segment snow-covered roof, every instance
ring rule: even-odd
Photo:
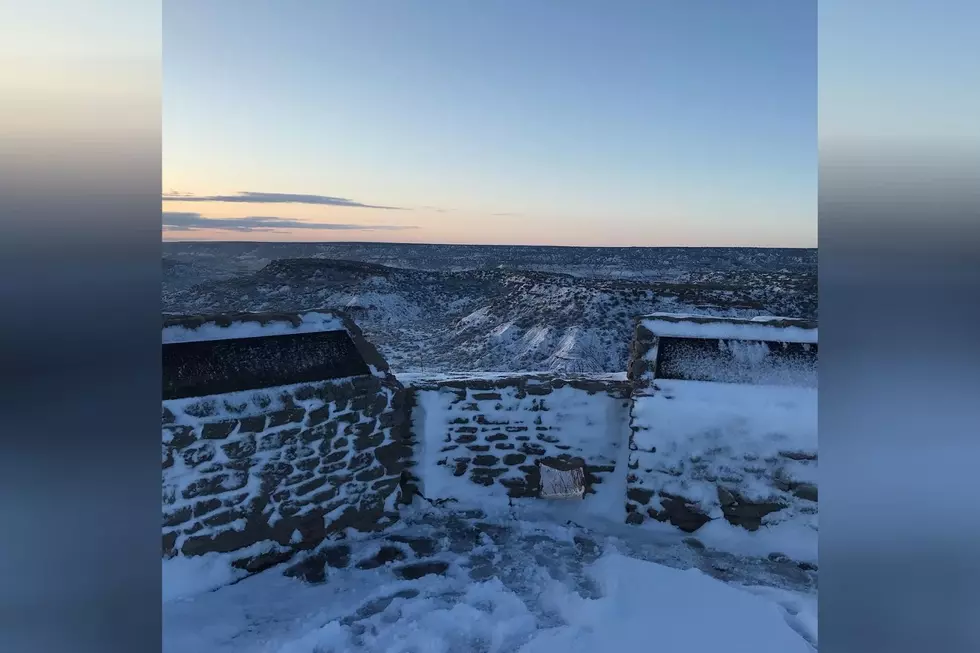
[[[815,322],[793,318],[762,316],[749,319],[673,313],[654,313],[638,318],[639,322],[654,335],[664,337],[770,341],[814,344],[818,343],[818,330]]]

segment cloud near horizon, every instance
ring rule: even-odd
[[[368,208],[388,210],[406,210],[401,207],[396,207],[366,204],[344,198],[311,194],[276,193],[244,191],[234,195],[215,195],[203,196],[172,191],[162,195],[162,201],[203,202],[256,203],[275,203],[282,204],[286,203],[335,206],[353,208]]]
[[[263,231],[268,232],[294,229],[309,230],[403,230],[418,228],[413,225],[391,225],[345,224],[312,222],[269,216],[253,216],[238,218],[209,218],[194,212],[162,212],[163,229],[167,231],[185,231],[207,229],[243,232]]]

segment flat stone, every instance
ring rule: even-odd
[[[182,491],[182,495],[184,499],[189,499],[201,496],[216,495],[225,491],[224,484],[230,480],[229,474],[221,473],[213,476],[197,479],[186,486]]]
[[[168,558],[173,557],[176,553],[175,547],[178,534],[176,531],[163,533],[162,540],[163,555]]]
[[[248,435],[248,436],[220,446],[228,458],[233,459],[240,459],[252,456],[256,453],[257,447],[256,439],[254,435]]]
[[[482,467],[478,468],[475,468],[471,471],[470,480],[474,483],[488,487],[493,485],[496,478],[502,475],[507,470],[504,468],[489,468]]]
[[[231,523],[235,521],[246,517],[246,511],[236,508],[231,508],[214,513],[202,520],[203,525],[210,527],[223,526]]]
[[[448,563],[440,561],[428,561],[404,565],[394,569],[394,573],[399,577],[405,580],[415,580],[423,577],[427,575],[443,575],[449,567]]]
[[[627,498],[632,501],[644,505],[648,504],[654,493],[653,490],[635,487],[631,487],[627,489]]]
[[[194,517],[201,517],[220,508],[224,505],[221,499],[215,498],[208,499],[196,502],[193,507],[193,511]]]
[[[164,406],[162,408],[162,424],[172,424],[177,420],[174,414],[168,407]]]
[[[167,444],[172,448],[176,450],[182,449],[194,443],[196,439],[193,427],[182,425],[176,426],[167,426],[163,428],[163,432],[170,434],[170,440]]]
[[[304,471],[313,471],[320,463],[322,458],[315,456],[299,460],[298,460],[293,463],[296,469]]]
[[[355,475],[355,480],[361,482],[367,482],[377,480],[385,475],[384,467],[380,465],[375,466],[362,471]]]
[[[187,415],[198,418],[204,418],[214,416],[217,412],[217,403],[212,400],[203,400],[187,405],[182,411]]]
[[[542,456],[546,453],[546,449],[539,445],[528,442],[524,442],[520,447],[520,451],[528,455],[535,456]]]
[[[502,395],[497,392],[482,392],[480,393],[474,393],[471,398],[478,401],[483,400],[502,400]]]
[[[329,420],[331,411],[329,403],[319,408],[309,411],[308,415],[307,424],[309,426],[315,426],[323,423]]]
[[[536,485],[531,485],[524,479],[519,479],[509,478],[500,480],[499,483],[508,489],[508,496],[514,498],[529,498],[537,496],[539,489]]]
[[[661,501],[663,508],[660,512],[652,508],[647,508],[647,515],[661,522],[668,522],[685,532],[689,533],[694,532],[712,519],[703,513],[694,505],[678,497],[662,496]]]
[[[292,408],[288,408],[278,411],[273,412],[268,415],[269,422],[267,427],[272,428],[291,423],[299,423],[303,421],[306,415],[305,409],[301,407],[296,407]]]
[[[263,431],[266,425],[266,416],[262,415],[263,416],[246,417],[239,419],[239,433],[257,433]]]
[[[726,520],[733,525],[742,527],[750,531],[756,531],[761,527],[763,518],[769,514],[781,510],[785,507],[781,504],[768,502],[757,503],[741,501],[733,505],[721,507]]]
[[[385,433],[381,431],[371,432],[367,434],[357,434],[354,441],[354,447],[356,451],[363,451],[368,449],[372,449],[384,443],[385,439]]]
[[[173,512],[163,514],[163,527],[173,527],[187,522],[192,517],[192,508],[189,506],[185,506]]]
[[[386,473],[391,474],[399,474],[406,468],[413,455],[412,447],[402,442],[394,442],[377,447],[374,452],[378,461],[384,466]]]
[[[228,420],[224,421],[214,422],[204,424],[202,428],[202,439],[223,439],[229,436],[239,424],[239,420]]]
[[[366,451],[355,454],[351,459],[348,465],[348,469],[352,471],[357,471],[365,468],[371,465],[371,464],[375,459],[373,452]]]
[[[808,483],[799,483],[793,488],[792,493],[797,497],[804,500],[814,502],[818,502],[818,490],[816,485]]]
[[[342,461],[346,459],[348,455],[348,451],[344,450],[338,450],[330,453],[322,457],[322,462],[326,464],[336,463]]]
[[[215,451],[213,447],[210,443],[202,443],[195,446],[184,449],[181,453],[185,465],[189,467],[195,467],[203,463],[211,461],[215,455]]]
[[[417,555],[422,557],[432,555],[438,550],[439,546],[435,540],[425,537],[417,537],[394,534],[387,537],[391,541],[407,544],[413,551]]]
[[[326,487],[326,488],[310,496],[308,502],[314,505],[321,505],[335,498],[338,494],[338,487]]]
[[[779,455],[786,458],[798,461],[812,461],[817,459],[817,453],[813,452],[795,451],[780,451]]]
[[[376,555],[370,558],[362,560],[355,565],[359,569],[365,570],[377,568],[391,562],[404,560],[405,556],[404,552],[399,547],[386,546],[382,546]]]
[[[324,486],[327,482],[326,477],[322,476],[320,477],[312,478],[312,479],[296,487],[295,494],[297,497],[307,495]]]

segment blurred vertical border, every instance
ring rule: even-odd
[[[823,651],[980,651],[980,557],[980,508],[977,504],[980,456],[980,194],[980,5],[974,2],[868,1],[827,0],[819,2],[819,295],[821,319],[820,404],[821,511],[820,538],[820,646]]]
[[[821,340],[821,648],[825,651],[980,651],[979,510],[975,504],[980,482],[980,342],[980,57],[976,35],[980,5],[969,0],[824,0],[819,3],[820,284]],[[0,36],[0,350],[2,429],[0,484],[4,535],[0,549],[0,651],[152,652],[161,646],[158,421],[160,390],[160,149],[161,2],[121,0],[4,2]]]
[[[40,0],[27,3],[3,2],[0,14],[0,341],[1,411],[0,496],[3,535],[0,546],[0,651],[152,652],[161,648],[159,405],[161,386],[160,365],[161,3],[147,0]]]

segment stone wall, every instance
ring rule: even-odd
[[[476,495],[481,503],[494,496],[505,505],[510,501],[537,497],[540,490],[540,464],[562,469],[583,465],[585,470],[585,500],[589,502],[616,473],[617,458],[628,440],[629,385],[622,381],[530,376],[492,380],[473,379],[423,383],[409,391],[413,394],[413,429],[416,433],[415,452],[421,473],[419,489],[428,501],[457,500],[463,502]],[[622,507],[622,484],[617,484],[615,503]]]
[[[406,388],[390,374],[386,363],[345,315],[322,312],[292,315],[167,318],[163,336],[184,344],[198,334],[205,340],[253,337],[237,348],[236,366],[250,359],[249,348],[272,336],[340,329],[349,334],[364,365],[351,367],[350,348],[338,362],[313,340],[293,352],[305,375],[323,369],[324,379],[207,396],[193,396],[194,382],[184,380],[181,398],[163,401],[163,556],[229,554],[235,566],[253,572],[281,562],[349,529],[379,531],[399,519],[399,507],[419,495],[432,502],[505,506],[540,497],[542,464],[559,469],[584,468],[584,507],[631,524],[668,523],[692,533],[717,520],[751,531],[788,522],[817,532],[817,448],[815,368],[816,329],[794,321],[758,321],[654,316],[638,320],[627,380],[539,375],[421,380]],[[729,368],[743,364],[741,349],[722,343],[719,354],[704,344],[713,333],[722,341],[775,335],[787,332],[800,351],[768,346],[761,359],[794,365],[791,376],[775,375],[755,357],[747,361],[751,376]],[[228,370],[210,369],[208,347],[191,353],[198,376],[213,379],[235,378]],[[664,351],[702,357],[699,366],[663,366]],[[280,380],[295,366],[275,360],[258,371]],[[696,347],[662,347],[667,338],[682,341],[690,328]],[[701,378],[717,369],[724,384]],[[363,369],[362,375],[332,378],[350,369]],[[777,385],[758,386],[758,379],[777,379]],[[169,368],[172,375],[189,366],[177,363]],[[261,333],[249,333],[247,324],[255,324]],[[657,377],[666,369],[674,378]]]
[[[686,532],[695,532],[717,519],[752,532],[765,525],[791,524],[797,532],[811,530],[814,549],[816,544],[817,516],[817,390],[815,386],[816,327],[791,320],[727,320],[699,318],[690,322],[643,318],[638,321],[629,375],[634,388],[630,419],[631,436],[627,485],[627,522],[638,525],[653,521],[669,523]],[[705,351],[715,335],[715,347],[730,359],[713,356],[699,371],[717,366],[716,378],[658,378],[663,339],[685,339],[685,333],[698,344],[691,351]],[[799,350],[765,345],[777,352],[774,365],[764,357],[741,362],[731,355],[731,342],[778,343],[783,336]],[[771,339],[742,341],[741,337]],[[754,376],[742,372],[752,368]]]
[[[638,524],[650,519],[670,523],[689,533],[718,518],[751,531],[763,525],[790,521],[816,528],[817,474],[816,389],[806,388],[720,384],[666,380],[657,382],[658,393],[633,400],[627,498],[628,522]]]
[[[654,314],[637,318],[630,353],[628,377],[636,395],[646,394],[652,390],[654,379],[672,378],[718,382],[803,386],[817,387],[817,327],[815,322],[786,318],[730,318],[673,314]]]
[[[311,548],[350,527],[362,531],[378,530],[398,519],[397,502],[410,500],[400,489],[401,481],[411,463],[409,423],[401,385],[387,371],[381,360],[373,359],[370,374],[217,395],[163,401],[163,556],[197,556],[213,552],[231,554],[235,566],[254,572],[289,558],[298,550]]]

